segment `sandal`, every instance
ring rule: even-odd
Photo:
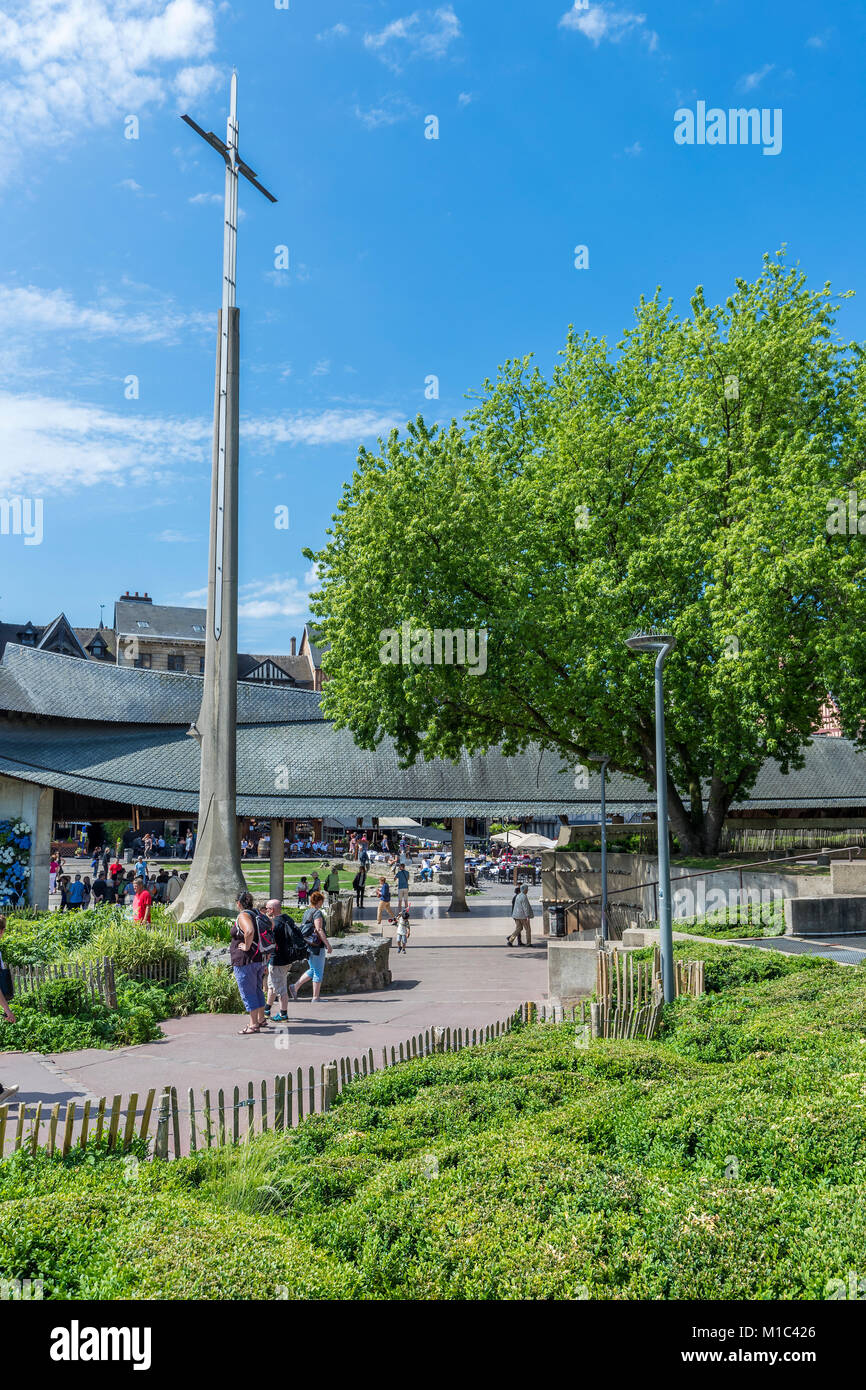
[[[238,1035],[240,1036],[256,1034],[263,1030],[258,1027],[246,1027],[245,1029],[239,1030]]]

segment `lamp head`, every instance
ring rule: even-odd
[[[633,652],[639,653],[650,652],[671,651],[675,645],[675,639],[673,635],[652,627],[651,629],[638,631],[625,639],[625,645]]]

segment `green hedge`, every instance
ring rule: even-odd
[[[0,1165],[0,1278],[43,1277],[47,1297],[144,1298],[283,1297],[354,1299],[822,1299],[830,1282],[862,1267],[866,1249],[866,973],[807,958],[694,944],[679,954],[705,957],[714,992],[667,1007],[660,1041],[577,1043],[573,1026],[534,1025],[462,1053],[412,1061],[352,1084],[329,1114],[309,1118],[297,1131],[167,1164],[141,1163],[130,1181],[122,1159],[94,1151],[62,1161],[21,1155]]]

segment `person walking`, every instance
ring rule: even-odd
[[[268,1028],[265,1018],[265,996],[263,988],[264,967],[258,946],[256,922],[252,896],[246,891],[239,894],[237,898],[238,914],[231,928],[230,937],[230,961],[244,1008],[248,1015],[247,1027],[239,1031],[239,1035],[257,1034]]]
[[[402,909],[408,910],[409,902],[409,873],[405,864],[400,864],[396,872],[397,902],[398,912]]]
[[[308,968],[295,984],[287,986],[293,1000],[297,1000],[299,988],[309,980],[312,981],[312,1002],[319,1001],[326,956],[332,954],[332,947],[328,939],[325,928],[325,917],[322,908],[325,896],[320,892],[313,892],[311,896],[311,906],[307,909],[301,924],[301,931],[309,947]]]
[[[297,896],[298,906],[306,908],[308,904],[309,890],[306,875],[302,875],[299,881],[297,891]]]
[[[397,954],[405,954],[407,944],[410,934],[410,923],[409,919],[408,908],[404,908],[401,912],[397,920]]]
[[[377,912],[377,925],[381,925],[383,916],[387,915],[390,921],[392,917],[391,906],[391,892],[389,884],[384,876],[380,876],[377,892],[378,903]]]
[[[9,1001],[12,996],[12,982],[11,973],[3,962],[2,953],[0,953],[0,1011],[7,1022],[14,1024],[16,1020],[15,1016],[10,1007]],[[7,1086],[0,1080],[0,1105],[7,1103],[19,1090],[18,1084]],[[6,917],[0,914],[0,943],[6,927]]]
[[[526,934],[526,946],[532,946],[530,921],[534,915],[528,896],[525,884],[521,882],[513,896],[510,914],[514,924],[513,932],[507,937],[507,943],[512,946],[516,944],[523,945],[522,932]]]
[[[361,863],[352,881],[352,886],[355,893],[356,906],[361,910],[364,906],[364,898],[367,875],[366,867]]]
[[[57,876],[61,869],[60,861],[56,855],[52,855],[49,871],[49,890],[50,894],[54,894],[56,890],[57,880]]]
[[[92,886],[92,896],[94,904],[97,907],[103,904],[107,899],[108,884],[104,870],[100,870],[95,879]]]

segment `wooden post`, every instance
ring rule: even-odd
[[[170,1097],[167,1088],[160,1094],[157,1122],[157,1128],[154,1154],[155,1158],[167,1160],[168,1156],[169,1117]]]
[[[336,1061],[322,1066],[322,1094],[323,1100],[322,1107],[323,1111],[330,1110],[336,1100],[338,1092],[338,1075]]]
[[[445,1035],[445,1028],[438,1026],[434,1026],[432,1031],[433,1035],[433,1053],[444,1053]]]
[[[106,1003],[110,1009],[117,1009],[117,1001],[113,962],[107,957],[103,959],[103,975],[105,983],[106,999]]]

